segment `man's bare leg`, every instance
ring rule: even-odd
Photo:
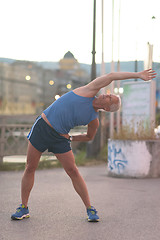
[[[65,153],[59,154],[54,154],[61,163],[66,172],[70,177],[72,181],[74,187],[76,191],[79,195],[84,203],[86,207],[87,208],[91,206],[88,192],[86,184],[84,180],[80,174],[78,169],[75,163],[75,161],[74,156],[72,151],[70,151]]]
[[[28,145],[27,156],[27,162],[26,166],[22,180],[21,185],[21,194],[22,204],[26,207],[27,207],[29,196],[34,183],[34,179],[35,171],[37,167],[42,153],[32,146],[32,145],[29,141]]]

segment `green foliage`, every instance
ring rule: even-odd
[[[5,163],[0,163],[0,171],[18,171],[26,169],[25,168],[25,163],[15,163],[5,162],[7,163],[3,162]]]
[[[160,125],[160,112],[156,114],[156,121],[157,125]]]
[[[107,161],[108,157],[108,144],[106,144],[106,146],[105,144],[103,148],[102,148],[98,157],[99,160],[100,158],[100,161]]]
[[[84,150],[80,150],[80,152],[79,150],[77,154],[75,154],[75,160],[77,165],[80,166],[84,166],[87,164],[85,163],[91,160],[89,159],[87,159],[86,156],[86,151]]]

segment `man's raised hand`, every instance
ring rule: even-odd
[[[151,69],[146,69],[148,70],[145,70],[139,73],[139,77],[143,80],[146,81],[148,81],[156,77],[156,72],[155,71]]]

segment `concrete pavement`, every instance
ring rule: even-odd
[[[85,179],[88,187],[92,203],[97,208],[101,221],[98,223],[88,223],[86,220],[86,211],[79,197],[75,192],[69,178],[65,173],[63,169],[40,170],[36,172],[35,184],[30,197],[29,206],[31,218],[20,221],[11,221],[9,216],[13,213],[20,202],[20,183],[23,172],[0,172],[0,240],[48,240],[52,239],[57,240],[122,240],[160,240],[160,179],[131,179],[113,178],[107,177],[107,172],[106,165],[98,165],[100,166],[80,167],[78,168]]]

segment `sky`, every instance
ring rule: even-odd
[[[93,0],[13,0],[1,0],[0,27],[0,57],[12,58],[20,60],[41,61],[59,61],[67,51],[71,51],[79,62],[91,64],[92,60],[93,18]],[[118,58],[120,61],[143,60],[147,57],[147,42],[153,43],[153,61],[160,61],[160,36],[159,32],[160,24],[160,0],[114,0],[114,28],[112,28],[112,0],[104,0],[104,50],[104,61],[109,63],[112,59],[117,62]],[[97,0],[96,23],[96,62],[101,64],[102,56],[102,15],[101,0]],[[112,29],[114,34],[112,39]],[[157,18],[152,19],[153,15]]]

